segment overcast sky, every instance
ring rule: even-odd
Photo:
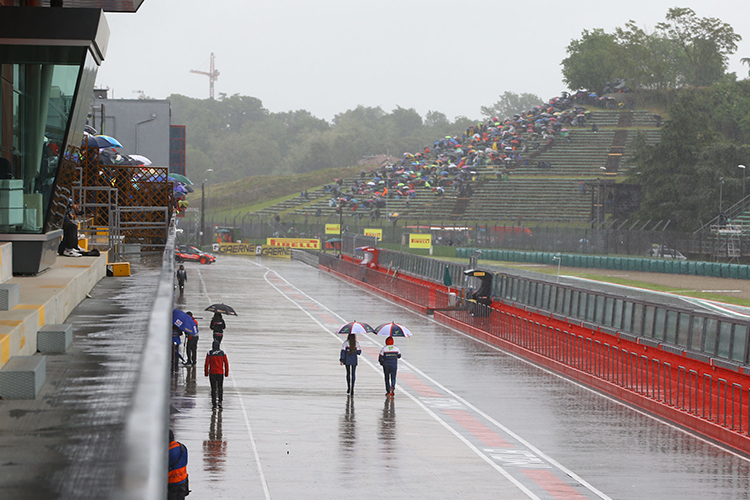
[[[608,32],[632,19],[649,33],[671,7],[691,7],[699,17],[716,17],[730,24],[743,39],[737,52],[731,57],[729,70],[746,79],[749,66],[738,63],[741,57],[750,57],[750,2],[743,0],[696,1],[634,0],[615,2],[595,0],[552,1],[446,0],[146,0],[136,14],[106,14],[111,33],[106,60],[98,71],[97,86],[111,88],[110,97],[132,99],[142,90],[149,97],[162,99],[173,93],[198,98],[209,97],[209,78],[189,70],[209,71],[210,52],[215,53],[215,65],[220,74],[215,84],[215,93],[248,95],[259,98],[271,113],[303,109],[330,122],[334,115],[361,105],[381,108],[388,113],[396,107],[413,108],[423,117],[429,111],[444,112],[451,120],[460,115],[475,119],[481,117],[480,107],[494,104],[502,92],[533,93],[546,100],[564,90],[560,64],[570,41],[581,37],[582,30],[600,28]]]

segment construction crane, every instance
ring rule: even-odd
[[[214,100],[214,82],[218,79],[219,71],[215,69],[214,58],[214,53],[212,52],[210,56],[210,71],[206,72],[197,70],[190,70],[191,73],[201,74],[209,77],[210,87],[210,99]]]

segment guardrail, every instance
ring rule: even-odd
[[[524,251],[468,248],[458,248],[455,255],[460,258],[468,258],[474,250],[482,250],[482,259],[513,262],[520,262],[550,264],[558,264],[552,258],[559,258],[561,266],[584,268],[591,268],[688,275],[742,279],[750,279],[750,265],[729,263],[671,259],[667,258],[656,258],[618,257],[594,255],[545,252],[528,252]]]
[[[123,441],[122,457],[116,476],[113,497],[117,500],[163,500],[167,495],[169,405],[172,309],[173,305],[175,228],[173,223],[170,228],[162,261],[162,267],[153,307],[148,324],[148,336],[144,347],[136,386],[132,399],[131,409],[126,419]]]

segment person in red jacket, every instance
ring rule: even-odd
[[[229,375],[229,366],[227,356],[220,348],[220,342],[215,340],[213,343],[212,350],[207,353],[204,369],[205,375],[209,377],[211,388],[212,407],[216,409],[218,400],[218,408],[222,408],[223,392],[223,385],[224,377]]]

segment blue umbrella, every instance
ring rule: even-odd
[[[172,322],[173,325],[178,327],[182,331],[190,335],[198,335],[198,327],[194,319],[185,312],[177,309],[173,309]]]
[[[112,147],[111,143],[102,137],[98,136],[87,135],[82,142],[82,146],[90,148],[95,148],[100,149],[105,148]]]
[[[108,142],[109,143],[109,147],[116,147],[121,148],[123,147],[121,143],[114,138],[110,136],[104,135],[98,135],[94,137],[100,138]]]

